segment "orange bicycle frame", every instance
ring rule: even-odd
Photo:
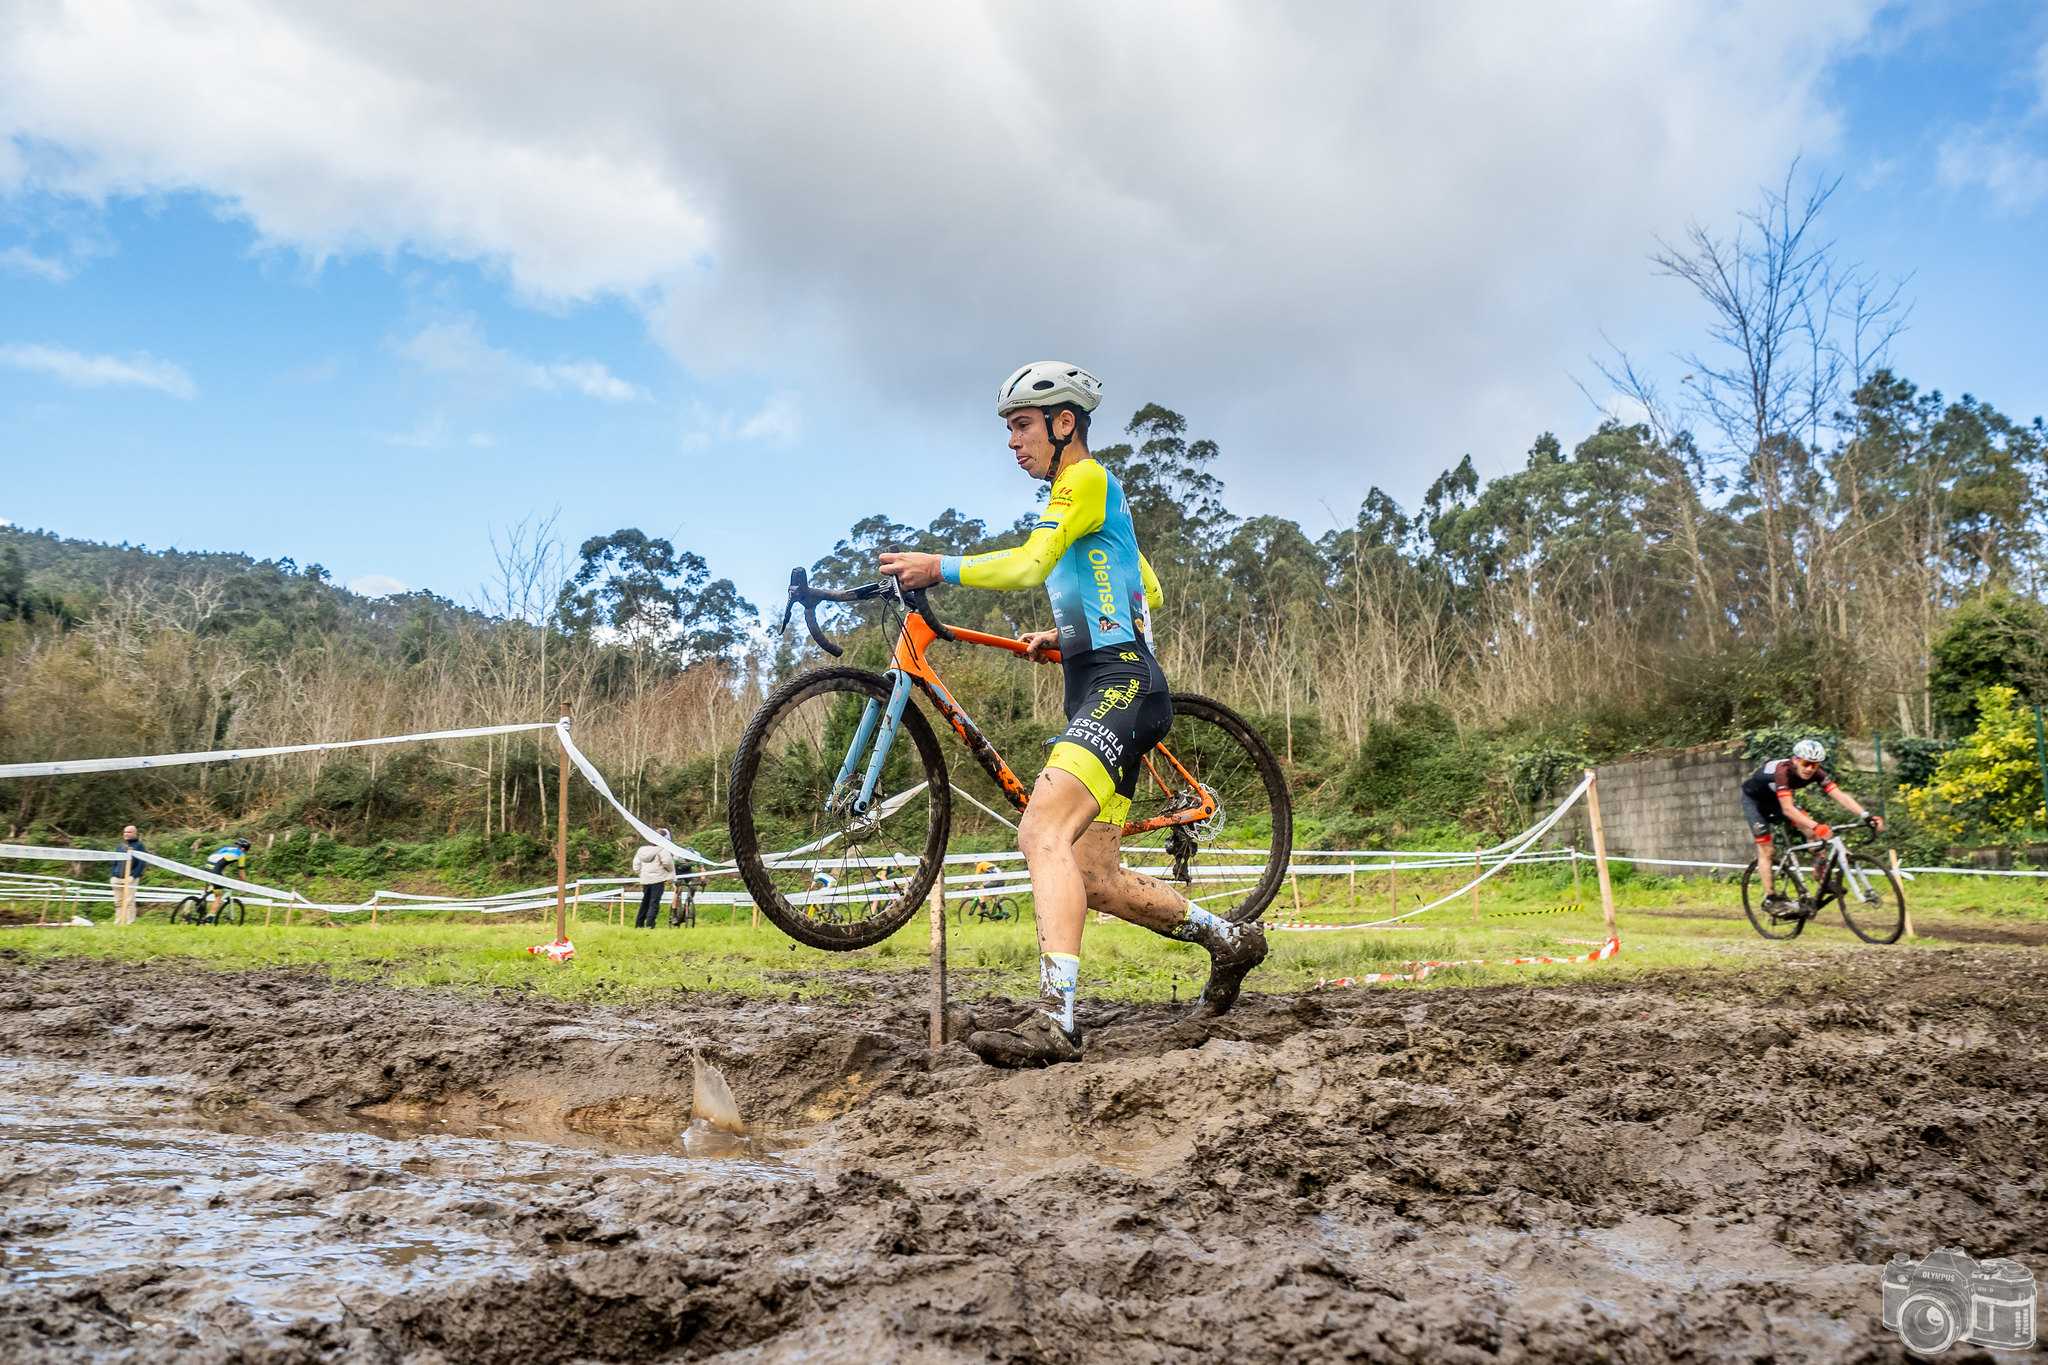
[[[916,684],[949,723],[970,752],[1020,813],[1029,805],[1028,789],[941,681],[927,656],[928,647],[940,638],[920,614],[907,612],[892,655],[893,667]],[[1162,743],[1142,760],[1152,781],[1166,794],[1173,792],[1153,761],[1160,756],[1199,799],[1200,805],[1125,824],[1122,831],[1126,837],[1181,824],[1195,823],[1215,815],[1217,800]],[[1029,654],[1022,640],[958,627],[947,627],[953,638],[962,643],[998,649],[1022,656]],[[1056,663],[1060,657],[1058,650],[1049,650],[1044,657]]]

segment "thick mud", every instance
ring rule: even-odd
[[[0,970],[0,1358],[266,1361],[958,1360],[1149,1361],[1892,1360],[1901,1352],[1879,1323],[1879,1271],[1891,1255],[1956,1244],[2048,1272],[2048,983],[2038,949],[1801,951],[1762,972],[1601,979],[1539,989],[1355,990],[1247,999],[1210,1027],[1160,1007],[1095,1008],[1087,1063],[1024,1075],[988,1071],[956,1044],[928,1063],[920,979],[849,976],[855,1002],[830,1007],[691,997],[627,1009],[387,990],[280,972],[231,976],[70,960]],[[722,1068],[754,1132],[744,1140],[689,1128],[693,1049]]]

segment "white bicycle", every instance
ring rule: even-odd
[[[1766,905],[1762,900],[1759,862],[1754,860],[1741,876],[1741,893],[1746,916],[1759,934],[1769,939],[1784,940],[1794,938],[1832,902],[1839,902],[1846,926],[1858,937],[1873,944],[1894,944],[1902,935],[1905,922],[1905,900],[1901,881],[1886,863],[1864,851],[1850,851],[1843,835],[1858,828],[1872,831],[1867,816],[1852,823],[1832,826],[1829,839],[1784,846],[1773,865],[1773,889],[1787,897],[1781,905]],[[1800,856],[1823,848],[1826,853],[1809,861]]]

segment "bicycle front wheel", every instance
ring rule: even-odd
[[[1766,939],[1787,940],[1798,937],[1806,925],[1808,916],[1800,913],[1786,914],[1775,913],[1763,904],[1758,860],[1754,859],[1741,876],[1741,895],[1745,913],[1755,930]]]
[[[245,921],[246,909],[242,901],[236,898],[227,898],[222,903],[218,922],[222,924],[232,923],[241,926]]]
[[[1285,877],[1292,847],[1291,800],[1277,757],[1249,723],[1225,705],[1203,696],[1175,693],[1171,730],[1143,760],[1125,832],[1124,862],[1136,870],[1181,882],[1191,902],[1235,923],[1255,921],[1271,903]],[[1203,805],[1203,791],[1214,797],[1218,807],[1210,817],[1190,824],[1161,824],[1170,816]]]
[[[1874,944],[1893,944],[1902,936],[1905,920],[1905,903],[1902,884],[1886,863],[1853,852],[1848,855],[1854,876],[1846,887],[1839,886],[1841,875],[1837,869],[1830,877],[1831,889],[1838,889],[1845,924],[1860,938]]]
[[[752,718],[735,755],[729,792],[729,827],[735,863],[751,897],[776,925],[799,942],[824,949],[849,950],[878,944],[902,926],[923,903],[941,869],[950,827],[950,788],[937,738],[914,701],[906,707],[867,813],[851,810],[881,729],[867,714],[887,705],[889,680],[861,669],[825,668],[800,675],[775,691]],[[851,780],[839,781],[851,755]]]

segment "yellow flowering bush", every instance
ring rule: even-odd
[[[1980,689],[1975,696],[1979,717],[1974,733],[1945,753],[1927,784],[1904,792],[1911,814],[1929,829],[1952,838],[1966,837],[2008,838],[2030,827],[2048,827],[2030,709],[2019,705],[2015,688],[1996,685]]]

